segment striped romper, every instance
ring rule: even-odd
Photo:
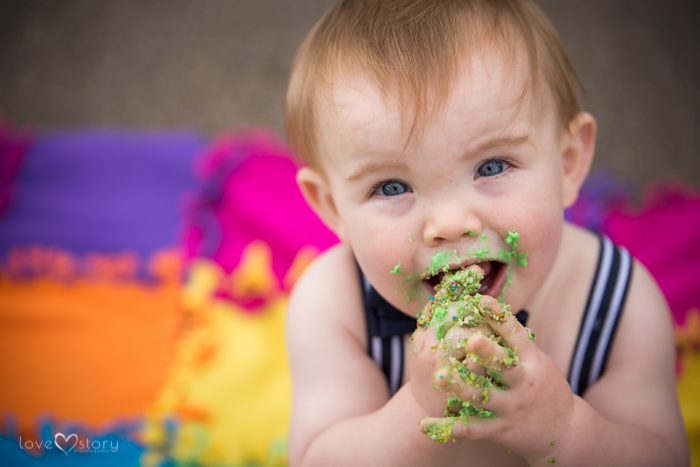
[[[582,319],[569,370],[568,381],[574,394],[583,395],[586,389],[598,380],[603,374],[624,304],[632,273],[632,259],[629,253],[624,247],[616,246],[606,237],[600,237],[601,246],[595,275]],[[371,285],[360,270],[368,337],[368,352],[386,376],[392,396],[400,388],[403,377],[403,335],[412,334],[416,327],[416,320],[398,310],[381,297]],[[524,309],[514,315],[525,326],[529,314]]]

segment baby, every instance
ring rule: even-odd
[[[293,65],[286,101],[286,126],[291,149],[303,162],[296,179],[308,203],[342,241],[313,262],[296,285],[288,308],[288,347],[293,379],[293,408],[289,444],[290,466],[563,465],[689,465],[688,450],[675,392],[673,331],[667,304],[650,274],[625,251],[604,238],[564,222],[564,209],[574,203],[593,159],[596,131],[595,119],[580,108],[575,75],[554,28],[534,3],[523,0],[343,0],[332,8],[308,35]]]

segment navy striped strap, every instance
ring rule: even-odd
[[[632,274],[632,259],[628,251],[623,247],[615,247],[607,237],[600,237],[600,252],[596,272],[583,316],[570,366],[568,379],[574,394],[583,395],[587,388],[596,382],[604,372],[607,361],[624,305]]]
[[[391,396],[400,389],[403,378],[403,356],[404,352],[403,335],[411,333],[416,329],[417,320],[405,314],[388,303],[371,285],[360,269],[358,264],[358,269],[363,298],[368,340],[368,353],[386,376]]]

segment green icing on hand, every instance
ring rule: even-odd
[[[455,422],[454,419],[444,421],[440,422],[428,423],[425,429],[425,434],[434,441],[438,443],[443,444],[450,439],[454,439],[451,435],[451,428]]]
[[[509,386],[499,371],[487,370],[486,375],[480,375],[470,370],[468,365],[475,363],[490,367],[496,362],[503,369],[515,367],[519,364],[517,348],[510,348],[502,337],[496,333],[488,323],[489,318],[501,323],[512,318],[510,306],[499,300],[501,307],[497,308],[481,302],[483,296],[477,293],[484,276],[482,271],[476,267],[454,271],[448,271],[449,264],[456,259],[456,250],[441,252],[434,256],[429,271],[445,272],[440,283],[435,287],[436,293],[424,310],[424,314],[417,314],[417,331],[422,328],[432,328],[440,342],[431,348],[434,352],[438,347],[443,349],[441,370],[446,372],[448,380],[451,384],[467,384],[479,390],[481,399],[478,403],[486,404],[489,400],[491,388],[506,391]],[[450,429],[456,420],[466,424],[473,423],[473,418],[488,419],[496,418],[496,413],[483,407],[476,407],[472,401],[464,401],[456,397],[449,397],[446,406],[444,419],[428,424],[424,431],[427,436],[441,444],[452,438]],[[455,326],[468,327],[499,345],[503,350],[503,355],[494,363],[494,356],[481,357],[477,354],[468,350],[462,353],[463,357],[456,358],[450,349],[462,348],[466,349],[468,338],[458,342],[446,339],[448,331]],[[518,237],[515,232],[509,232],[510,246],[517,244]],[[528,335],[534,338],[534,334],[528,329]],[[458,375],[457,381],[453,381],[452,375]],[[443,391],[435,380],[434,385]],[[511,251],[511,259],[515,253]]]
[[[494,412],[486,409],[474,406],[471,402],[462,400],[456,397],[449,397],[447,403],[447,407],[445,411],[445,416],[455,418],[459,417],[461,422],[467,424],[469,423],[468,417],[474,416],[480,418],[497,418]],[[458,409],[458,413],[454,411]]]
[[[529,339],[531,340],[535,340],[536,339],[536,335],[533,333],[529,327],[525,327],[526,331],[527,329]]]
[[[401,264],[400,262],[389,272],[392,274],[398,275],[401,274]]]

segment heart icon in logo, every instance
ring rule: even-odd
[[[54,440],[54,444],[62,451],[67,455],[70,451],[74,449],[78,442],[78,436],[74,433],[67,437],[61,433],[56,433]],[[64,448],[59,442],[59,437],[65,446]],[[69,440],[73,439],[72,446]]]

